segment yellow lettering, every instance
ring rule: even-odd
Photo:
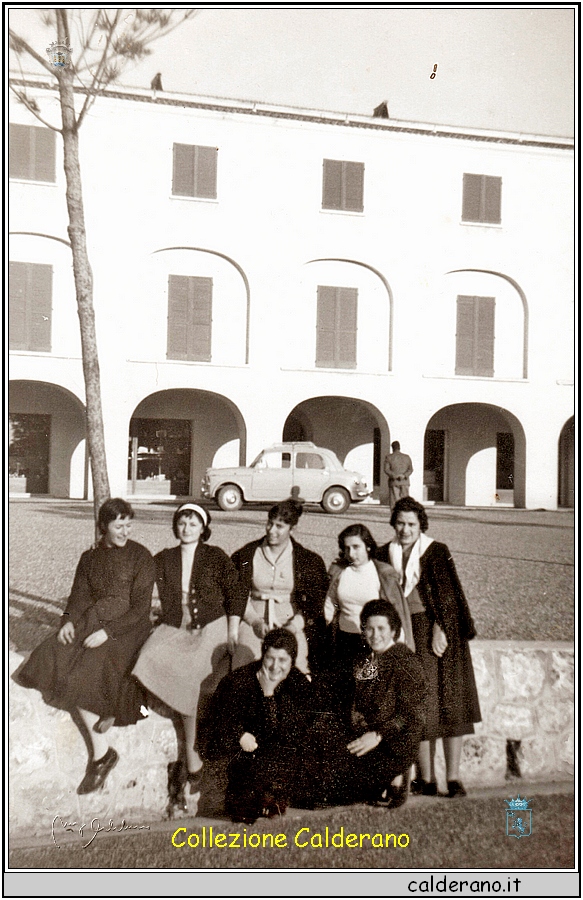
[[[374,834],[371,842],[373,847],[377,848],[381,848],[384,846],[383,842],[383,838],[382,834],[378,833]],[[374,842],[377,841],[376,843]]]
[[[334,834],[331,839],[332,846],[338,848],[342,848],[344,845],[344,833],[343,826],[341,826],[340,831]],[[337,838],[339,838],[339,842],[335,842]]]
[[[358,839],[357,835],[355,834],[348,834],[346,837],[346,846],[349,847],[353,847],[357,845]]]
[[[173,845],[174,846],[178,848],[184,846],[186,842],[184,840],[181,844],[180,842],[179,844],[175,842],[175,839],[179,832],[185,832],[186,834],[186,828],[178,828],[174,833],[171,840]]]
[[[229,848],[240,848],[240,842],[239,844],[240,837],[240,833],[230,833],[229,836],[231,840],[229,844]]]
[[[389,847],[390,845],[390,838],[394,839],[393,840],[393,847],[397,846],[396,845],[396,841],[397,841],[396,835],[391,833],[392,834],[385,834],[385,847]]]
[[[281,847],[287,847],[287,839],[285,833],[281,833],[277,835],[275,839],[275,843],[278,848]]]
[[[200,841],[200,837],[199,834],[195,833],[191,833],[188,838],[188,843],[189,847],[194,848],[198,847]],[[197,839],[195,843],[192,843],[191,840],[193,838]]]
[[[270,843],[269,846],[272,847],[274,846],[274,838],[272,834],[268,833],[264,833],[263,835],[263,839],[262,844],[264,849],[266,846],[266,842],[269,838]]]
[[[360,847],[362,848],[363,839],[368,838],[370,841],[371,839],[370,834],[366,833],[361,833],[360,836]]]
[[[409,845],[410,841],[409,835],[406,833],[399,835],[398,840],[399,847],[404,848],[405,848]],[[403,844],[402,839],[406,839],[404,843]]]
[[[312,837],[310,841],[312,847],[317,849],[323,847],[322,840],[322,835],[319,833],[315,833]]]
[[[215,847],[227,847],[227,837],[224,833],[220,833],[215,836]]]
[[[295,845],[299,847],[306,847],[308,844],[308,840],[304,843],[300,843],[298,840],[299,836],[304,832],[308,832],[309,834],[310,829],[305,827],[296,832],[296,834],[294,840]]]
[[[258,834],[253,834],[249,835],[249,839],[248,842],[250,847],[252,848],[256,848],[260,846],[261,842],[261,836]],[[256,839],[254,843],[253,839]]]

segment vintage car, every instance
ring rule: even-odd
[[[344,469],[334,452],[317,446],[311,442],[277,443],[263,450],[249,467],[208,468],[202,482],[202,493],[205,498],[216,500],[221,509],[231,511],[240,509],[244,502],[274,502],[294,496],[303,501],[320,503],[325,511],[331,513],[344,512],[352,502],[362,501],[371,494],[364,478],[357,472]]]

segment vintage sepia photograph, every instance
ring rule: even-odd
[[[6,267],[7,501],[6,705],[8,710],[5,896],[365,896],[456,895],[577,896],[575,646],[576,382],[576,155],[579,4],[438,4],[35,8],[5,3]]]

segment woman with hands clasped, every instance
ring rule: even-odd
[[[396,537],[379,551],[379,557],[390,562],[398,574],[411,614],[416,653],[423,666],[428,684],[427,721],[420,746],[418,760],[420,772],[412,787],[412,792],[430,795],[438,794],[434,763],[436,741],[440,736],[443,740],[449,798],[464,796],[466,792],[459,778],[460,763],[463,735],[474,732],[474,723],[482,720],[468,640],[474,637],[476,632],[467,601],[448,547],[427,536],[428,520],[425,508],[411,497],[404,497],[395,504],[390,521],[396,533]]]
[[[299,788],[304,736],[309,719],[311,704],[311,686],[308,678],[296,668],[297,642],[295,635],[282,627],[270,631],[263,640],[261,659],[236,670],[222,680],[212,701],[211,738],[207,751],[210,759],[228,758],[228,784],[225,799],[226,812],[236,821],[251,823],[261,816],[281,815],[296,798]]]

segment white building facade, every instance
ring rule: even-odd
[[[347,467],[361,471],[382,500],[387,490],[381,465],[393,439],[413,458],[412,496],[453,505],[546,508],[574,505],[573,144],[569,140],[433,126],[119,88],[98,98],[80,132],[84,200],[101,370],[105,436],[112,495],[129,496],[197,496],[206,466],[249,463],[263,447],[283,439],[310,440],[334,450]],[[61,140],[18,104],[11,109],[10,208],[10,484],[13,491],[64,497],[89,496],[81,352],[67,225]],[[27,87],[49,121],[60,124],[56,92],[38,80]]]

